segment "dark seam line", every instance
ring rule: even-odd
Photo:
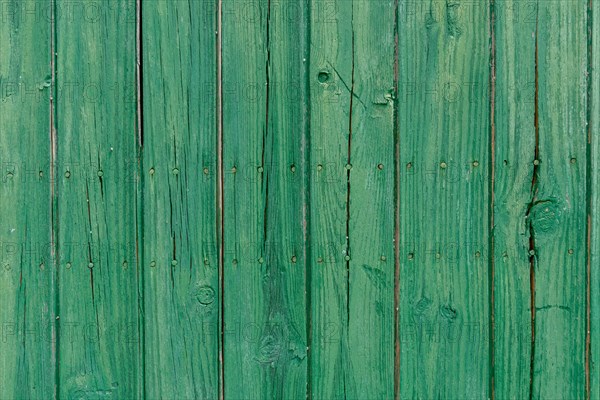
[[[58,239],[58,198],[55,168],[57,157],[57,108],[55,103],[58,91],[56,79],[57,43],[57,25],[56,0],[50,0],[50,4],[52,19],[50,23],[50,41],[51,55],[50,60],[52,87],[50,102],[50,141],[51,145],[50,160],[50,169],[49,173],[51,182],[50,186],[51,192],[51,248],[53,252],[54,264],[55,269],[53,286],[54,294],[54,310],[55,318],[58,319],[60,314],[59,277],[59,251],[57,243]],[[54,359],[55,365],[54,371],[55,375],[54,396],[55,399],[60,398],[60,364],[59,360],[60,348],[60,328],[57,324],[55,333],[57,338],[54,342]]]
[[[586,265],[586,325],[585,348],[585,397],[587,400],[591,399],[591,382],[590,369],[591,347],[591,259],[592,221],[592,198],[593,194],[592,190],[592,160],[593,156],[592,149],[592,127],[593,119],[592,115],[593,101],[593,24],[593,0],[589,0],[587,14],[587,63],[587,117],[586,172],[586,209],[587,219],[586,234],[587,238]]]
[[[136,197],[136,263],[136,271],[138,283],[138,332],[140,339],[138,346],[139,351],[141,382],[142,387],[138,389],[138,393],[142,394],[143,398],[147,398],[146,385],[145,356],[146,352],[145,329],[146,324],[145,317],[145,301],[144,294],[145,290],[144,267],[144,255],[139,246],[139,238],[143,236],[144,223],[143,202],[143,194],[145,186],[143,155],[144,122],[143,111],[143,45],[142,34],[143,30],[142,21],[142,4],[141,0],[136,0],[136,68],[137,100],[138,158],[138,175],[139,173],[138,194]]]
[[[311,289],[312,279],[312,250],[310,245],[311,219],[311,187],[312,183],[311,168],[311,132],[310,67],[311,19],[311,0],[306,0],[305,23],[306,31],[304,37],[304,58],[307,60],[303,67],[305,85],[304,89],[306,113],[305,114],[302,149],[304,162],[302,172],[305,185],[303,192],[303,207],[304,218],[303,231],[304,239],[303,248],[304,252],[305,284],[305,311],[307,346],[307,363],[306,370],[307,374],[306,395],[306,399],[312,399],[312,341],[313,337],[312,316],[312,293]]]
[[[489,262],[489,277],[488,281],[489,301],[489,349],[490,357],[489,361],[490,373],[490,391],[491,399],[495,400],[495,248],[494,231],[495,217],[494,213],[495,195],[495,107],[496,86],[495,84],[496,74],[496,68],[495,17],[495,0],[490,0],[490,74],[489,79],[490,101],[490,145],[489,150],[490,162],[489,166],[490,170],[490,179],[488,188],[490,196],[488,208],[488,239],[490,251]]]
[[[223,91],[222,82],[222,0],[216,0],[216,22],[217,26],[216,43],[216,78],[217,94],[216,98],[217,164],[217,183],[216,187],[217,201],[217,210],[216,214],[218,245],[218,268],[220,295],[220,326],[218,351],[219,355],[219,398],[223,400],[225,392],[224,363],[224,337],[225,323],[224,314],[225,310],[224,303],[224,217],[224,207],[223,148],[223,108],[222,95]]]

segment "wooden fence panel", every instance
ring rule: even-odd
[[[600,250],[599,39],[600,3],[589,0],[80,0],[5,0],[0,5],[0,399],[59,398],[120,399],[251,399],[548,398],[600,400],[600,299]]]

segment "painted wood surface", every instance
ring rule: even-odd
[[[311,171],[311,293],[312,344],[310,397],[319,398],[392,398],[394,394],[394,222],[394,144],[393,115],[395,35],[395,4],[391,2],[358,1],[316,2],[311,3],[310,75],[311,101],[310,145]],[[373,47],[377,41],[382,47]]]
[[[496,140],[497,200],[496,227],[503,226],[502,235],[498,234],[494,258],[497,262],[496,315],[505,315],[507,309],[519,310],[512,322],[498,317],[497,344],[496,353],[504,358],[496,363],[498,395],[510,397],[527,395],[534,398],[584,398],[586,394],[586,237],[587,233],[586,198],[587,92],[587,4],[583,2],[546,2],[532,8],[528,18],[514,14],[518,6],[525,8],[522,4],[507,2],[501,4],[506,11],[495,42],[504,46],[496,56],[498,99],[502,99],[496,114]],[[523,368],[516,369],[522,373],[515,377],[515,367],[529,361],[529,377]],[[506,96],[513,88],[520,92],[519,98]],[[509,376],[518,379],[519,385],[510,384]],[[528,328],[530,333],[529,344],[523,334]]]
[[[141,19],[143,82],[141,95],[149,100],[143,102],[141,141],[141,196],[138,200],[141,209],[139,273],[143,282],[140,293],[143,298],[144,366],[144,393],[146,398],[216,398],[219,392],[219,311],[220,307],[216,207],[217,158],[216,115],[216,42],[215,38],[216,20],[215,7],[208,2],[192,1],[151,1],[143,3]]]
[[[431,399],[600,399],[600,259],[599,158],[599,3],[594,0],[413,1],[409,0],[105,0],[6,0],[0,10],[0,398],[176,399]]]
[[[400,154],[400,318],[401,351],[400,356],[400,396],[404,398],[490,398],[490,354],[487,334],[490,315],[489,267],[486,258],[487,240],[490,230],[488,215],[491,200],[488,188],[490,132],[489,61],[490,13],[486,3],[458,4],[434,1],[425,3],[403,3],[399,15],[400,36],[399,41],[400,73],[398,99]]]
[[[137,144],[136,131],[136,36],[135,1],[119,0],[108,2],[90,2],[79,8],[65,1],[55,2],[55,103],[53,118],[55,174],[54,188],[57,285],[57,315],[59,330],[57,345],[57,396],[61,398],[130,398],[139,396],[141,367],[139,360],[140,339],[136,245],[137,210],[136,199]]]
[[[305,152],[306,131],[303,39],[304,15],[300,5],[289,2],[256,1],[240,6],[237,0],[224,0],[222,6],[222,71],[221,94],[222,98],[223,194],[223,306],[224,398],[304,398],[307,385],[306,288],[306,242],[304,177],[306,173]]]
[[[40,20],[24,13],[22,7],[36,6],[34,1],[21,2],[16,0],[3,3],[3,17],[0,26],[0,154],[0,272],[0,320],[2,332],[0,345],[0,398],[39,398],[55,396],[54,379],[56,359],[55,287],[55,256],[53,244],[52,179],[50,119],[52,75],[51,50],[51,21]]]

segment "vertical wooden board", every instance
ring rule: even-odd
[[[142,263],[140,267],[144,275],[145,387],[145,396],[152,399],[161,398],[201,399],[216,398],[219,392],[219,300],[216,189],[217,165],[215,80],[216,76],[216,8],[213,2],[193,0],[176,1],[150,1],[142,3],[143,83],[143,115],[142,190],[143,218]]]
[[[494,0],[495,23],[493,28],[495,48],[495,87],[494,110],[495,141],[493,145],[494,159],[494,225],[493,229],[494,253],[490,255],[494,264],[494,314],[495,318],[494,341],[494,372],[495,394],[498,399],[528,398],[530,385],[531,331],[529,237],[526,215],[531,193],[535,140],[535,49],[536,3],[517,0]]]
[[[316,398],[365,398],[370,397],[389,398],[394,396],[394,167],[394,137],[393,122],[395,1],[352,1],[328,2],[314,1],[311,6],[311,61],[309,81],[311,85],[311,153],[313,180],[311,187],[311,238],[312,292],[311,395]],[[380,43],[381,47],[374,47],[372,43]]]
[[[305,172],[305,130],[304,35],[304,11],[300,2],[240,1],[224,0],[222,7],[222,65],[224,208],[224,398],[305,398],[307,383],[307,350],[305,304],[305,194],[303,188]]]
[[[346,205],[348,246],[350,259],[347,263],[348,283],[348,334],[350,377],[352,391],[346,394],[351,398],[364,399],[368,398],[389,399],[394,398],[394,368],[395,364],[394,293],[394,205],[394,77],[396,1],[354,0],[352,14],[352,71],[350,76],[339,76],[348,84],[350,91],[342,88],[342,96],[352,96],[352,103],[348,110],[342,110],[342,114],[351,117],[351,135],[348,139],[347,156],[347,201]]]
[[[547,1],[539,4],[537,23],[537,91],[538,141],[537,150],[539,165],[534,171],[533,188],[528,215],[530,230],[530,241],[533,247],[534,282],[535,328],[532,393],[535,398],[585,398],[586,278],[587,226],[586,209],[587,83],[587,1],[575,1]]]
[[[587,5],[584,1],[531,3],[516,1],[496,1],[498,16],[496,27],[496,141],[495,228],[494,232],[496,269],[495,303],[496,325],[496,394],[499,398],[540,397],[583,398],[585,394],[586,252],[586,215],[587,59]]]
[[[56,107],[55,111],[56,153],[57,241],[59,296],[58,313],[60,332],[58,347],[58,398],[95,397],[136,398],[141,388],[138,381],[141,371],[137,358],[140,344],[139,327],[138,282],[136,248],[136,186],[137,150],[136,117],[136,6],[133,0],[72,2],[56,0]]]
[[[400,1],[399,18],[399,80],[398,109],[400,144],[400,319],[401,352],[400,359],[400,396],[407,398],[490,398],[490,357],[488,335],[490,304],[487,254],[488,218],[490,198],[488,189],[490,129],[489,68],[489,4],[484,2],[438,1],[423,2]]]
[[[50,35],[51,21],[43,16],[49,5],[34,1],[7,1],[0,4],[0,118],[0,305],[0,320],[2,335],[0,342],[0,399],[27,398],[51,398],[54,394],[55,343],[54,339],[54,276],[51,225],[50,135],[51,45]]]
[[[347,171],[350,118],[350,109],[353,51],[353,1],[338,1],[326,2],[315,0],[311,2],[310,68],[309,77],[311,94],[310,133],[311,186],[310,191],[310,232],[311,306],[310,380],[310,396],[317,399],[353,397],[357,392],[357,382],[351,378],[360,365],[351,365],[348,326],[349,315],[348,278],[347,244],[346,207],[348,183]],[[359,101],[354,97],[353,104]]]
[[[589,151],[588,156],[588,195],[590,232],[591,236],[588,242],[589,249],[588,270],[589,287],[588,298],[590,308],[587,315],[590,329],[590,341],[588,349],[588,366],[590,393],[590,399],[600,399],[600,2],[596,1],[592,3],[591,15],[592,29],[591,33],[592,37],[591,79],[591,88],[590,119],[591,123],[588,140]]]

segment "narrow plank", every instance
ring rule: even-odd
[[[534,348],[532,394],[534,398],[585,398],[586,255],[586,209],[587,81],[587,1],[553,1],[541,3],[538,10],[537,37],[537,113],[538,119],[536,153],[540,163],[534,171],[532,197],[528,212],[529,238],[535,254],[530,258],[535,270],[534,288]]]
[[[306,167],[304,162],[305,120],[304,50],[305,18],[301,2],[273,2],[266,0],[240,3],[236,0],[224,0],[222,6],[222,48],[224,215],[224,398],[288,398],[305,398],[307,383],[307,357],[305,285],[305,195],[303,185]]]
[[[354,372],[350,363],[350,355],[348,323],[350,310],[348,300],[349,281],[347,243],[346,208],[348,179],[345,167],[348,162],[348,146],[350,127],[350,114],[353,54],[353,30],[352,21],[353,1],[324,2],[315,0],[311,2],[310,82],[311,94],[310,136],[311,184],[310,190],[311,220],[311,257],[310,261],[311,275],[311,341],[310,345],[311,397],[317,399],[334,399],[355,396],[356,384],[351,378]]]
[[[59,295],[60,340],[58,344],[58,398],[136,398],[140,393],[138,352],[140,348],[137,263],[136,252],[136,180],[137,158],[136,107],[136,5],[134,0],[84,1],[75,6],[71,1],[56,0],[56,55],[57,87],[55,116],[56,146],[57,240]]]
[[[496,169],[505,173],[496,178],[496,277],[496,354],[497,397],[561,398],[585,398],[586,261],[586,233],[587,53],[587,3],[583,1],[548,1],[537,5],[514,1],[499,1],[507,14],[497,27],[497,85],[504,90],[498,94],[496,149]]]
[[[498,399],[528,398],[530,386],[531,333],[529,235],[526,217],[527,207],[531,199],[531,185],[534,165],[535,131],[535,40],[532,34],[536,28],[536,4],[517,0],[495,0],[495,83],[496,87],[495,106],[495,140],[494,223],[494,254],[491,255],[495,264],[494,309],[495,320],[494,341],[495,364],[494,368],[495,394]]]
[[[51,22],[27,11],[47,9],[37,1],[21,1],[11,0],[1,4],[0,41],[0,141],[0,222],[0,320],[2,332],[0,345],[0,399],[34,398],[51,398],[54,394],[55,366],[54,263],[51,230],[50,110],[51,74]]]
[[[311,62],[309,79],[311,84],[311,167],[313,175],[311,187],[311,238],[312,292],[311,395],[315,398],[392,398],[394,394],[394,139],[393,122],[395,1],[358,1],[315,2],[311,3]]]
[[[352,372],[349,360],[350,352],[348,340],[348,273],[346,257],[347,239],[346,220],[347,180],[346,166],[348,150],[350,95],[346,85],[352,84],[352,1],[326,2],[311,1],[310,83],[311,91],[310,137],[311,183],[310,191],[311,217],[310,229],[311,249],[309,264],[311,271],[311,338],[310,348],[311,398],[342,398],[356,392],[356,387],[351,387],[350,377]]]
[[[143,111],[142,193],[143,214],[142,261],[140,268],[144,273],[145,393],[146,398],[208,399],[217,398],[219,391],[219,298],[216,207],[217,148],[216,139],[216,39],[216,8],[213,2],[193,0],[151,1],[142,3]]]
[[[589,381],[589,399],[600,399],[600,266],[600,153],[600,6],[600,1],[591,2],[591,20],[587,23],[592,23],[591,36],[591,84],[590,88],[591,94],[590,112],[589,117],[590,121],[588,143],[588,203],[589,233],[590,237],[588,241],[588,286],[589,290],[587,294],[589,307],[587,316],[590,330],[590,341],[588,345],[588,357],[587,366]]]
[[[488,91],[489,73],[489,6],[488,2],[454,1],[406,2],[401,0],[399,14],[399,77],[398,114],[400,142],[400,326],[401,344],[400,367],[400,397],[405,398],[452,398],[477,399],[490,397],[490,356],[488,336],[490,312],[488,246],[490,196],[487,179],[490,173],[490,100]]]
[[[350,86],[350,91],[340,86],[341,96],[352,97],[350,109],[336,111],[348,117],[349,135],[346,149],[348,168],[346,174],[347,185],[346,222],[347,248],[350,258],[346,263],[348,284],[348,344],[350,349],[347,369],[351,391],[347,392],[348,398],[365,399],[393,399],[394,394],[395,331],[394,326],[394,278],[395,274],[394,253],[394,95],[394,80],[396,1],[353,0],[352,5],[352,71],[350,76],[339,76]],[[327,212],[319,206],[314,212]],[[324,303],[315,307],[327,307]]]

